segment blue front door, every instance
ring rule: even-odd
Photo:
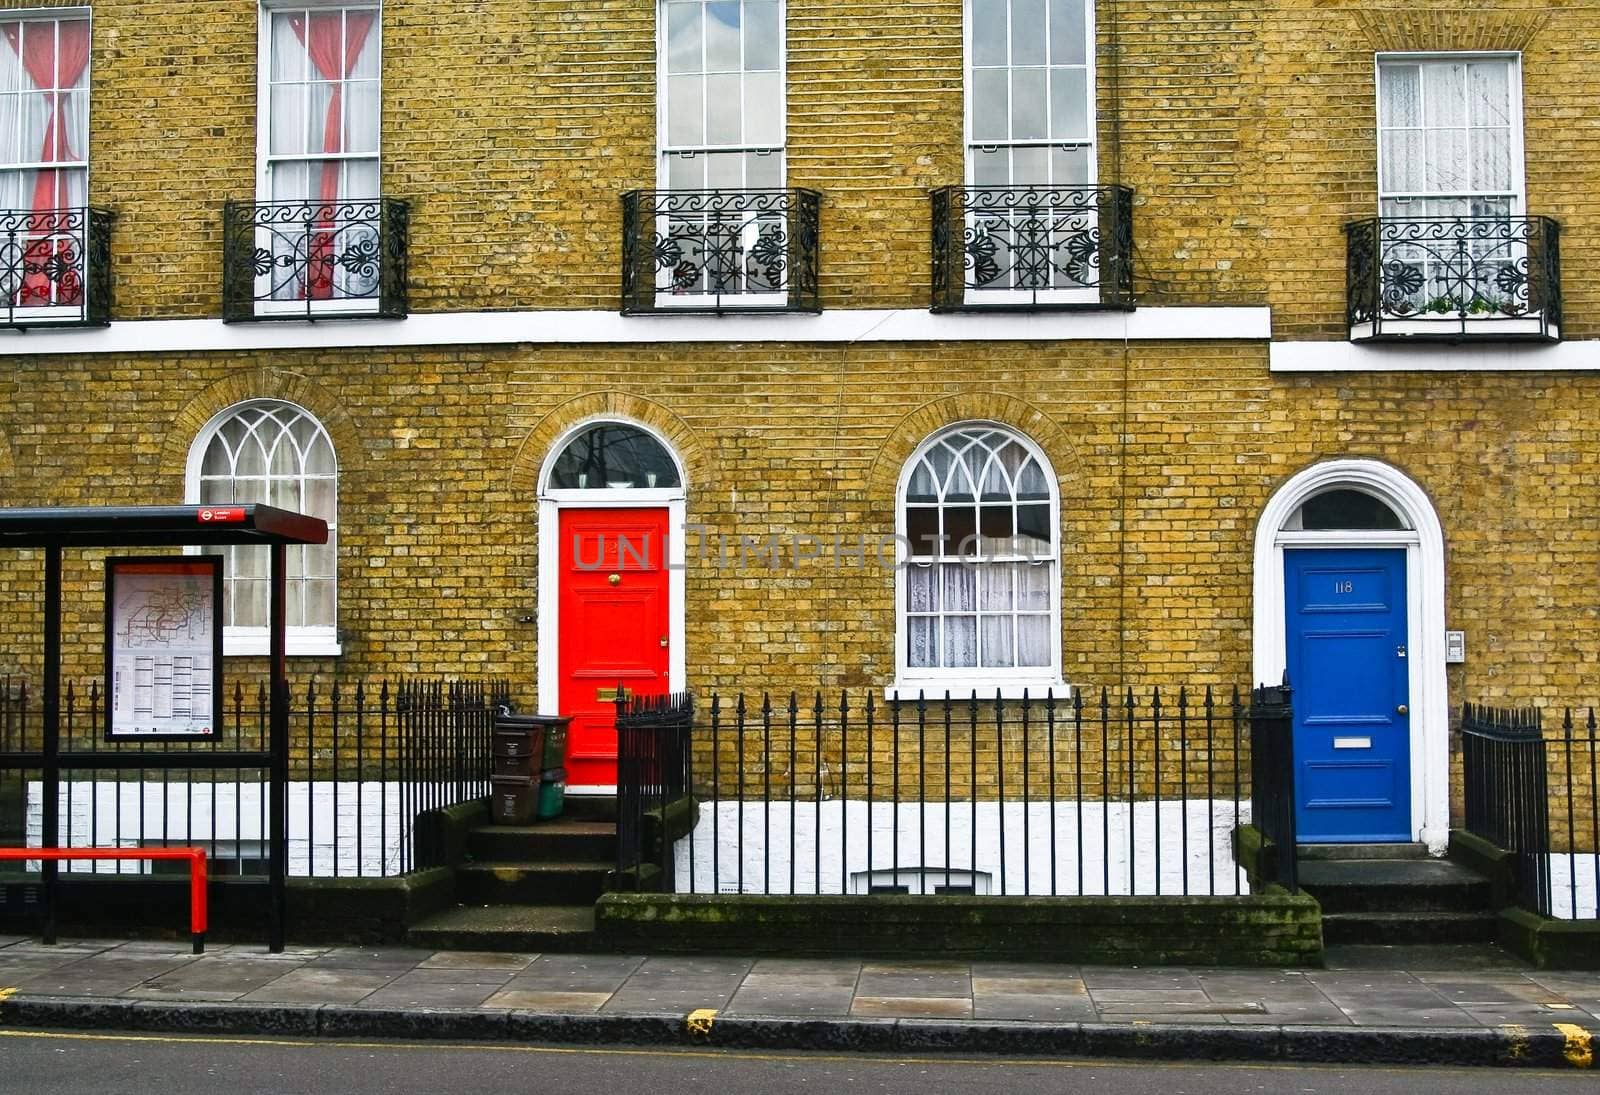
[[[1303,842],[1402,842],[1414,839],[1410,824],[1409,704],[1405,556],[1404,549],[1286,549],[1287,663],[1293,692],[1298,838]]]

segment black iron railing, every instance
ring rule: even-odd
[[[947,187],[932,191],[932,309],[937,312],[976,309],[1133,308],[1133,191],[1125,185],[1044,187]]]
[[[1262,871],[1264,876],[1293,892],[1298,891],[1298,871],[1294,743],[1293,734],[1292,691],[1287,683],[1276,687],[1259,687],[1253,690],[1250,710],[1252,819],[1263,838]]]
[[[105,697],[98,684],[66,688],[62,710],[59,832],[42,832],[43,728],[35,697],[20,680],[0,678],[0,846],[136,847],[194,845],[206,848],[213,876],[266,874],[267,849],[269,696],[265,683],[232,686],[221,738],[201,745],[109,744],[103,740]],[[291,694],[286,859],[290,876],[392,876],[434,864],[415,836],[418,814],[487,796],[490,782],[492,728],[496,707],[507,701],[501,682],[407,681],[377,685],[309,682]],[[141,864],[83,863],[70,869],[106,873],[148,870]],[[240,755],[239,767],[202,764],[207,756]]]
[[[678,312],[769,311],[814,313],[820,311],[818,276],[821,195],[805,188],[782,190],[631,191],[623,195],[622,313],[627,314]]]
[[[1567,919],[1600,919],[1600,727],[1592,707],[1584,718],[1565,708],[1558,733],[1546,735],[1538,710],[1497,708],[1468,704],[1463,708],[1462,725],[1466,826],[1469,831],[1513,854],[1519,903],[1542,914]]]
[[[5,298],[0,327],[23,328],[38,326],[104,326],[110,323],[112,303],[110,249],[113,214],[105,209],[81,207],[46,210],[0,210],[0,293]]]
[[[682,775],[698,803],[687,836],[675,841],[665,874],[678,892],[785,894],[876,893],[1235,895],[1248,889],[1231,853],[1233,829],[1250,816],[1250,733],[1237,690],[1219,697],[1210,690],[1165,692],[1032,697],[1014,700],[969,696],[882,703],[873,697],[764,696],[756,704],[716,697],[695,713]],[[646,764],[643,797],[648,803],[673,793],[649,789],[671,783]],[[635,793],[625,788],[635,777],[625,765],[619,776],[619,802]]]
[[[1558,222],[1545,216],[1491,216],[1487,217],[1371,218],[1346,224],[1348,322],[1352,339],[1417,338],[1557,341],[1561,335],[1562,309]]]
[[[617,820],[617,888],[674,890],[675,878],[671,838],[674,807],[693,809],[689,800],[689,744],[693,721],[693,700],[688,693],[619,700],[616,721],[618,740]]]
[[[224,204],[223,317],[225,321],[373,316],[402,319],[408,311],[408,261],[409,203],[395,199],[253,203],[230,201]]]

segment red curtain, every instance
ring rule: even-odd
[[[90,55],[90,26],[86,20],[60,21],[53,26],[59,33],[40,33],[52,24],[43,21],[31,23],[26,33],[18,22],[4,25],[4,34],[12,50],[18,54],[31,81],[37,89],[51,91],[75,87],[85,72]],[[73,160],[66,114],[58,96],[51,94],[39,161],[47,163]],[[65,204],[65,172],[45,169],[37,172],[32,203],[33,212],[40,215]],[[27,275],[18,293],[18,304],[51,304],[51,280],[44,272]],[[82,290],[81,279],[75,273],[62,278],[57,286],[54,303],[76,305]],[[25,266],[39,268],[49,260],[51,247],[48,239],[39,239],[28,247],[24,258]],[[71,240],[57,239],[57,255],[69,263],[75,246]],[[50,217],[39,217],[35,227],[50,232]]]
[[[306,46],[310,62],[323,80],[342,81],[349,78],[364,48],[375,20],[373,11],[312,13],[308,18],[291,16],[290,25],[298,40]],[[311,242],[304,294],[311,299],[327,299],[333,294],[333,231],[315,233]],[[322,152],[327,153],[343,152],[342,83],[334,83],[325,120]],[[323,164],[319,193],[306,197],[330,206],[338,200],[341,163],[336,161]],[[330,219],[317,225],[331,230],[335,226]]]

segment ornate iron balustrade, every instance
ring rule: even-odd
[[[944,187],[932,192],[932,311],[939,312],[975,309],[1133,308],[1133,190],[1122,185],[1045,187]]]
[[[1559,252],[1559,223],[1545,216],[1490,216],[1480,217],[1399,218],[1375,217],[1347,224],[1347,311],[1351,340],[1414,338],[1559,341],[1562,309]]]
[[[316,200],[260,203],[229,201],[224,206],[223,319],[227,321],[375,316],[401,319],[407,314],[409,203],[394,198],[324,202]]]
[[[629,314],[680,312],[819,312],[818,265],[821,194],[808,189],[782,190],[632,191],[623,195],[622,313]]]
[[[4,293],[5,311],[0,326],[17,329],[38,326],[102,326],[109,325],[112,307],[110,250],[113,213],[104,209],[78,207],[47,210],[0,210],[0,292]]]

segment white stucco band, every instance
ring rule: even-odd
[[[1304,548],[1403,547],[1406,559],[1409,686],[1411,711],[1410,740],[1412,834],[1436,855],[1444,854],[1449,834],[1449,705],[1445,667],[1445,568],[1443,532],[1434,507],[1422,488],[1399,470],[1373,459],[1335,459],[1316,464],[1299,472],[1276,491],[1264,509],[1257,527],[1254,558],[1253,611],[1253,668],[1256,682],[1275,683],[1283,677],[1287,664],[1284,547]],[[1398,513],[1410,528],[1395,532],[1356,531],[1306,532],[1284,530],[1295,511],[1311,496],[1336,487],[1351,487],[1377,496]]]
[[[931,314],[925,309],[837,309],[819,314],[623,316],[612,310],[539,310],[413,314],[404,320],[350,319],[226,324],[216,319],[122,321],[100,329],[34,329],[0,332],[0,355],[111,354],[509,344],[666,344],[748,342],[851,343],[1017,341],[1032,342],[1191,340],[1268,340],[1271,332],[1271,310],[1265,307],[1147,307],[1134,311],[961,314]]]

